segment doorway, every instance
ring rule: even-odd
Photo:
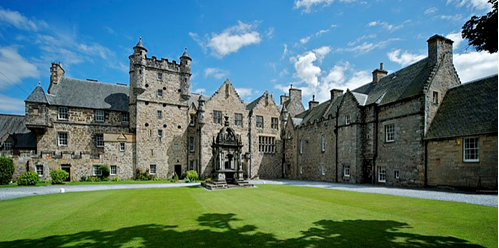
[[[175,174],[177,174],[178,178],[179,176],[179,179],[182,174],[181,165],[175,165],[174,168]]]
[[[69,175],[67,179],[64,181],[68,182],[71,181],[71,165],[69,164],[65,164],[61,165],[61,170],[62,170],[66,171]]]

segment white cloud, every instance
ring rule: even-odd
[[[207,77],[212,77],[216,79],[222,79],[227,77],[228,73],[228,71],[220,69],[221,68],[206,68],[204,71],[204,76]]]
[[[490,54],[484,51],[479,52],[473,52],[462,54],[454,54],[453,58],[455,67],[460,78],[462,83],[468,82],[477,79],[494,74],[498,74],[498,58],[497,54]]]
[[[380,49],[384,48],[389,44],[394,41],[398,41],[401,39],[394,38],[374,43],[370,42],[364,42],[361,44],[354,47],[346,48],[339,48],[335,50],[338,52],[345,52],[343,51],[351,52],[355,52],[357,56],[358,55],[367,53],[375,49]]]
[[[197,33],[188,33],[201,47],[206,48],[210,48],[214,57],[221,58],[229,54],[236,52],[243,47],[255,44],[259,44],[262,40],[259,32],[255,31],[257,24],[249,24],[238,21],[238,25],[233,26],[226,29],[221,33],[214,33],[205,36],[205,41],[198,37]]]
[[[48,26],[46,22],[42,21],[34,21],[29,19],[20,13],[16,11],[12,11],[7,9],[2,9],[0,6],[0,23],[8,24],[17,28],[20,29],[31,31],[37,31],[41,28],[47,28]]]
[[[304,38],[303,38],[299,40],[301,44],[305,44],[309,42],[308,41],[312,38],[309,36]]]
[[[324,29],[326,30],[320,30],[317,32],[316,32],[315,36],[318,37],[322,36],[324,34],[329,32],[329,29]]]
[[[328,6],[336,0],[296,0],[294,6],[295,9],[304,8],[303,12],[305,13],[309,13],[311,12],[311,8],[315,5],[322,5],[322,7],[326,7]],[[357,0],[355,0],[339,0],[339,2],[353,2]]]
[[[319,48],[313,50],[314,52],[317,56],[318,61],[321,62],[324,57],[331,52],[331,47],[329,46],[323,46]]]
[[[279,77],[282,78],[290,73],[289,72],[286,68],[284,69],[279,73]]]
[[[317,60],[317,55],[313,52],[309,52],[304,55],[300,55],[292,58],[296,72],[296,76],[308,85],[313,87],[317,87],[319,83],[318,81],[318,77],[321,72],[321,69],[312,63]]]
[[[198,94],[202,94],[206,92],[206,89],[202,88],[200,88],[193,90],[192,93]]]
[[[452,3],[459,7],[465,6],[469,8],[489,11],[491,8],[491,4],[489,4],[487,0],[447,0],[447,4]]]
[[[265,33],[265,34],[268,39],[272,39],[275,31],[276,30],[272,27],[270,27]]]
[[[463,20],[463,16],[460,14],[456,14],[458,15],[442,15],[439,17],[440,19],[452,22],[461,22]]]
[[[18,53],[16,47],[2,47],[0,50],[0,72],[4,75],[0,75],[0,88],[4,88],[10,85],[19,83],[25,78],[39,78],[39,73],[35,65],[34,65],[29,62]]]
[[[0,112],[4,113],[15,114],[24,115],[25,113],[25,105],[24,100],[16,98],[11,97],[6,95],[0,94]]]
[[[349,46],[353,46],[359,43],[364,40],[369,39],[373,39],[377,37],[377,35],[375,34],[372,34],[368,35],[364,35],[358,38],[354,41],[348,43]]]
[[[372,21],[368,23],[367,26],[370,27],[380,26],[386,30],[392,32],[399,29],[403,28],[405,23],[409,22],[410,21],[405,21],[403,24],[397,25],[390,24],[386,22],[376,21]]]
[[[281,55],[281,60],[285,58],[287,55],[289,51],[288,52],[288,48],[287,44],[284,44],[284,48],[282,56]]]
[[[439,10],[435,7],[431,7],[431,8],[426,9],[424,13],[426,15],[431,15],[437,12]]]
[[[462,35],[461,37],[461,32],[457,32],[455,33],[450,33],[445,37],[454,41],[453,45],[453,49],[457,49],[463,40]]]
[[[426,56],[427,55],[416,54],[412,54],[407,51],[401,51],[401,49],[398,49],[391,52],[387,53],[387,55],[390,61],[395,62],[403,66],[406,66],[425,58]]]
[[[240,97],[242,98],[246,98],[252,96],[253,94],[253,89],[249,88],[235,88],[235,89]]]

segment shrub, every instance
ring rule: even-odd
[[[0,157],[0,185],[7,184],[9,184],[12,179],[12,177],[14,173],[14,163],[12,159],[10,158],[4,157]]]
[[[39,175],[36,172],[32,171],[28,171],[19,176],[18,179],[17,184],[20,185],[36,185],[39,179]]]
[[[179,180],[178,175],[176,174],[174,174],[173,180],[174,182],[178,182]]]
[[[101,179],[103,179],[103,180],[108,178],[110,174],[110,170],[108,166],[106,165],[101,165],[100,164],[99,169],[101,172]]]
[[[50,175],[52,179],[52,184],[61,184],[69,177],[69,173],[65,172],[67,171],[62,170],[58,169],[60,170],[54,170],[50,172]]]
[[[87,182],[99,182],[100,180],[100,178],[96,176],[90,176],[87,178]]]
[[[187,171],[186,176],[189,180],[190,181],[194,181],[199,180],[199,177],[196,171],[194,170],[189,170],[191,171]]]
[[[140,168],[136,168],[136,172],[135,175],[133,179],[137,181],[143,181],[154,180],[155,176],[150,174],[149,175],[149,171],[147,168],[144,173]]]
[[[115,182],[119,182],[122,180],[118,177],[114,177],[110,180]]]
[[[80,182],[86,182],[87,181],[87,177],[86,176],[82,176],[80,180]]]

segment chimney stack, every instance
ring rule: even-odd
[[[333,89],[330,91],[331,99],[331,103],[334,103],[335,100],[343,94],[343,90],[337,89]]]
[[[50,85],[48,91],[49,94],[55,90],[56,86],[65,75],[65,72],[63,68],[61,62],[57,63],[53,62],[51,67],[50,70]]]
[[[382,63],[380,63],[380,67],[379,69],[375,69],[372,73],[373,77],[372,82],[374,83],[378,83],[381,79],[381,78],[385,77],[388,73],[388,72],[384,70],[384,64]]]
[[[317,106],[319,103],[318,101],[315,101],[315,95],[313,95],[313,97],[312,101],[309,101],[309,110]]]
[[[452,49],[453,41],[449,39],[439,35],[435,35],[431,37],[427,40],[428,46],[428,58],[429,66],[433,66],[440,62],[444,57],[447,53],[448,54],[447,59],[449,59],[452,64]]]
[[[284,105],[285,102],[289,100],[289,96],[285,95],[281,95],[280,98],[280,105]]]
[[[302,93],[301,89],[292,88],[292,85],[291,88],[289,90],[289,99],[292,100],[296,99],[297,101],[301,102],[302,100]]]

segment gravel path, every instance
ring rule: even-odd
[[[331,189],[370,193],[375,193],[418,198],[459,202],[498,207],[498,195],[473,194],[449,192],[421,189],[408,189],[394,188],[370,185],[341,184],[335,183],[289,180],[279,180],[251,180],[250,183],[255,184],[273,184],[302,186]],[[177,184],[172,183],[168,184],[125,184],[103,185],[66,185],[52,186],[30,187],[22,187],[0,188],[0,200],[4,200],[17,198],[36,195],[42,195],[59,193],[63,190],[65,192],[77,192],[103,190],[146,188],[159,188],[180,187],[197,186],[201,184],[197,183],[179,183]]]
[[[498,207],[498,195],[449,192],[424,189],[415,189],[395,188],[372,185],[364,185],[346,184],[332,183],[308,181],[288,180],[278,179],[276,180],[251,180],[250,183],[257,184],[273,184],[288,185],[312,187],[350,191],[359,192],[384,194],[408,197],[427,199],[448,201],[461,202],[473,204]]]
[[[165,184],[161,183],[153,184],[123,184],[101,185],[65,185],[51,186],[29,187],[22,187],[0,188],[0,200],[4,200],[17,198],[36,195],[42,195],[59,193],[63,190],[65,192],[80,192],[89,191],[106,190],[125,189],[148,188],[163,188],[178,187],[199,186],[201,183],[169,183]]]

